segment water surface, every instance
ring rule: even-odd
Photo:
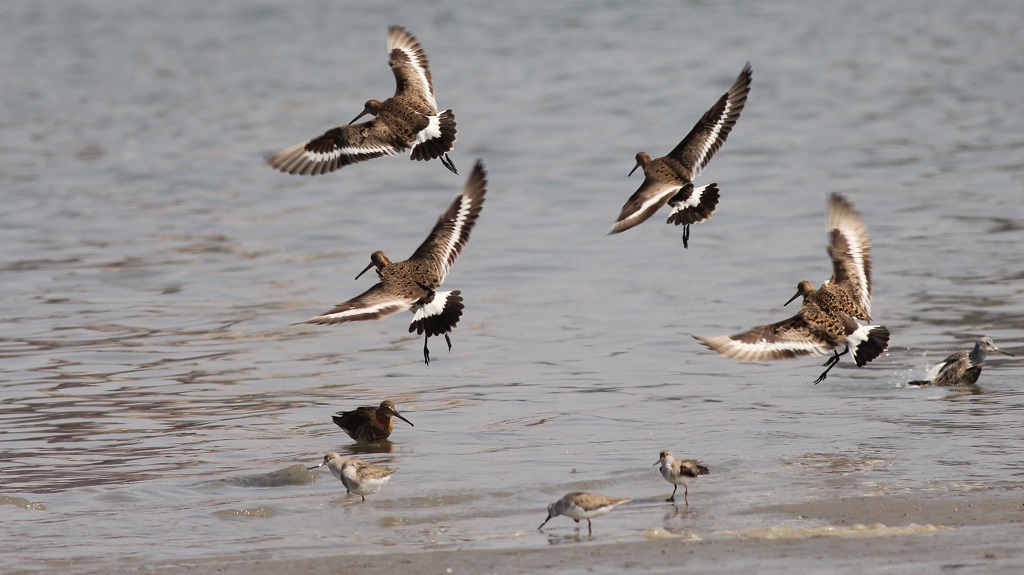
[[[909,2],[809,10],[800,2],[665,2],[652,5],[524,2],[471,7],[443,0],[428,4],[336,2],[106,3],[8,2],[0,10],[0,50],[5,87],[0,116],[0,307],[0,442],[2,570],[46,570],[60,562],[131,558],[143,562],[271,549],[282,556],[332,551],[420,550],[457,545],[528,548],[575,541],[575,525],[560,517],[538,534],[546,505],[570,490],[592,490],[637,500],[594,523],[598,542],[639,540],[656,528],[700,534],[773,526],[773,519],[744,513],[758,504],[862,493],[1022,486],[1020,361],[995,355],[972,392],[905,388],[935,362],[984,334],[1021,356],[1024,333],[1021,262],[1024,117],[1019,113],[1023,16],[1014,3]],[[832,273],[825,251],[825,198],[839,190],[863,213],[874,241],[874,317],[893,332],[890,352],[861,370],[845,360],[817,387],[820,360],[741,365],[715,356],[689,336],[731,333],[793,314],[782,306],[802,279],[821,283]],[[265,166],[261,158],[344,121],[394,90],[385,52],[386,26],[396,22],[417,34],[429,56],[439,103],[458,114],[457,177],[438,164],[384,158],[315,178],[288,177]],[[405,314],[376,322],[332,327],[292,326],[372,286],[371,275],[352,281],[375,249],[400,259],[410,255],[457,192],[477,157],[487,165],[490,186],[482,217],[445,286],[462,290],[467,308],[450,351],[432,339],[433,363],[427,368]],[[750,60],[754,69],[753,91],[738,126],[700,179],[723,189],[719,212],[693,230],[688,251],[662,217],[613,238],[604,234],[641,177],[626,178],[636,152],[667,153]],[[327,473],[266,482],[264,474],[318,462],[329,449],[402,468],[380,494],[361,504]],[[364,453],[330,422],[332,412],[392,399],[416,427],[399,424],[386,453]],[[662,503],[671,490],[652,466],[661,448],[701,459],[713,472],[694,485],[689,512]]]

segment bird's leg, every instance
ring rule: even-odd
[[[429,350],[427,344],[430,335],[426,335],[423,350],[425,363],[428,367],[430,362]]]
[[[588,536],[592,536],[592,524],[590,519],[589,518],[587,519],[588,523]]]
[[[452,172],[458,175],[457,170],[454,165],[447,153],[445,153],[440,159],[443,165]]]
[[[834,355],[827,360],[823,365],[825,367],[830,367],[835,364],[838,363],[840,356],[844,355],[849,353],[849,348],[847,345],[842,353],[836,352],[838,351],[833,350]]]
[[[684,249],[688,249],[688,242],[690,234],[690,224],[685,224],[683,228],[683,232],[682,239],[684,245]]]
[[[678,486],[679,485],[674,485],[673,493],[671,495],[667,500],[666,498],[666,502],[673,502],[675,501],[674,497],[676,493]]]
[[[839,362],[841,356],[846,354],[850,351],[848,345],[841,354],[833,349],[834,356],[831,357],[822,365],[826,367],[824,372],[813,382],[816,385],[825,380],[829,371]]]
[[[449,336],[446,332],[444,335],[448,347],[450,353],[452,346],[452,344]]]
[[[684,502],[686,507],[688,507],[688,486],[684,485]]]

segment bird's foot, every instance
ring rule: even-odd
[[[449,170],[458,176],[458,172],[449,156],[446,152],[440,159],[443,165]]]

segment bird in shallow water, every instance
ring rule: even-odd
[[[351,411],[340,411],[332,417],[333,422],[340,427],[354,440],[364,442],[372,442],[386,440],[393,431],[394,425],[393,417],[397,417],[411,426],[415,426],[397,411],[395,404],[389,400],[385,400],[377,407],[363,406]]]
[[[671,451],[666,449],[661,451],[659,459],[654,465],[661,464],[660,471],[663,478],[670,483],[674,484],[673,492],[666,502],[674,502],[678,485],[684,485],[684,505],[688,507],[688,484],[693,481],[700,475],[706,475],[710,473],[707,467],[700,465],[698,461],[691,459],[676,460]]]
[[[683,245],[687,249],[691,224],[704,221],[712,216],[719,201],[719,190],[715,182],[695,189],[693,182],[726,140],[744,107],[750,89],[752,70],[748,62],[732,85],[704,115],[678,145],[665,156],[652,160],[646,152],[636,153],[636,163],[630,175],[638,168],[643,168],[645,180],[623,206],[608,234],[616,234],[629,229],[645,221],[667,203],[673,208],[666,223],[683,226]]]
[[[410,310],[415,314],[408,331],[425,335],[423,352],[425,364],[430,365],[430,356],[427,342],[431,336],[443,335],[451,351],[451,341],[448,334],[459,322],[464,306],[460,291],[437,291],[466,243],[480,213],[486,190],[486,173],[482,163],[478,161],[461,192],[438,221],[426,239],[407,260],[392,263],[382,250],[371,253],[370,264],[357,275],[356,279],[375,266],[380,281],[368,290],[322,314],[302,322],[323,325],[378,319],[403,310]]]
[[[328,452],[324,457],[323,462],[316,467],[327,465],[332,474],[342,482],[349,494],[358,494],[365,502],[366,496],[378,492],[388,481],[391,475],[400,469],[390,467],[373,465],[354,457],[343,457],[335,452]]]
[[[820,383],[842,356],[852,351],[856,364],[860,367],[881,355],[887,348],[890,334],[888,329],[880,325],[862,325],[856,320],[871,321],[871,270],[870,243],[866,225],[850,203],[838,194],[830,194],[828,208],[829,252],[833,265],[833,276],[816,290],[809,281],[800,281],[797,292],[785,305],[802,296],[803,302],[800,312],[788,319],[773,324],[757,326],[745,332],[729,336],[695,337],[707,347],[728,358],[744,361],[774,360],[834,353],[823,365],[826,369],[813,383]],[[845,345],[844,352],[835,351]]]
[[[447,153],[453,149],[457,131],[454,113],[449,109],[438,113],[432,80],[426,56],[417,40],[401,26],[390,26],[388,32],[389,63],[396,80],[396,94],[382,102],[374,99],[367,101],[362,112],[347,125],[334,128],[317,137],[288,148],[267,159],[271,166],[285,173],[303,175],[316,175],[328,173],[351,164],[379,157],[393,155],[409,150],[412,160],[428,160],[439,158],[444,166],[454,173],[458,173]],[[371,120],[358,124],[354,122],[367,114],[374,116]]]
[[[987,352],[995,352],[1010,356],[1015,354],[998,349],[992,338],[985,336],[978,339],[972,351],[961,350],[952,354],[928,371],[924,380],[910,382],[908,385],[919,386],[964,386],[977,384]]]
[[[569,516],[577,523],[581,520],[586,519],[588,523],[588,535],[592,535],[592,529],[591,518],[608,513],[617,506],[631,500],[627,498],[613,498],[598,494],[586,492],[574,492],[566,495],[548,506],[548,515],[544,522],[538,527],[539,531],[551,518],[561,515]]]

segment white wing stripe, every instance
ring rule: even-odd
[[[378,154],[395,155],[396,151],[394,147],[388,146],[383,146],[371,147],[367,146],[365,147],[348,147],[338,148],[329,152],[315,152],[307,151],[303,154],[307,160],[316,163],[322,163],[331,161],[342,156],[351,156],[367,154]]]
[[[718,140],[722,129],[729,115],[732,105],[728,99],[722,113],[717,120],[712,130],[703,141],[699,154],[695,163],[691,168],[691,179],[696,179],[702,171],[702,166],[706,163],[709,154],[714,143]]]
[[[771,359],[770,356],[778,352],[794,353],[807,356],[812,355],[823,355],[830,352],[831,348],[819,342],[807,340],[791,340],[771,342],[763,338],[755,343],[749,343],[733,339],[727,336],[718,336],[716,337],[700,338],[704,343],[717,352],[728,357],[742,361],[765,361]]]
[[[334,313],[325,314],[311,318],[304,323],[319,321],[334,321],[357,316],[376,313],[398,306],[407,306],[408,304],[399,300],[392,300],[357,308],[349,309]]]
[[[464,195],[459,195],[459,207],[455,219],[455,225],[446,239],[447,241],[443,247],[442,258],[440,263],[443,271],[443,276],[446,276],[452,265],[456,247],[464,229],[473,205],[472,201]]]

